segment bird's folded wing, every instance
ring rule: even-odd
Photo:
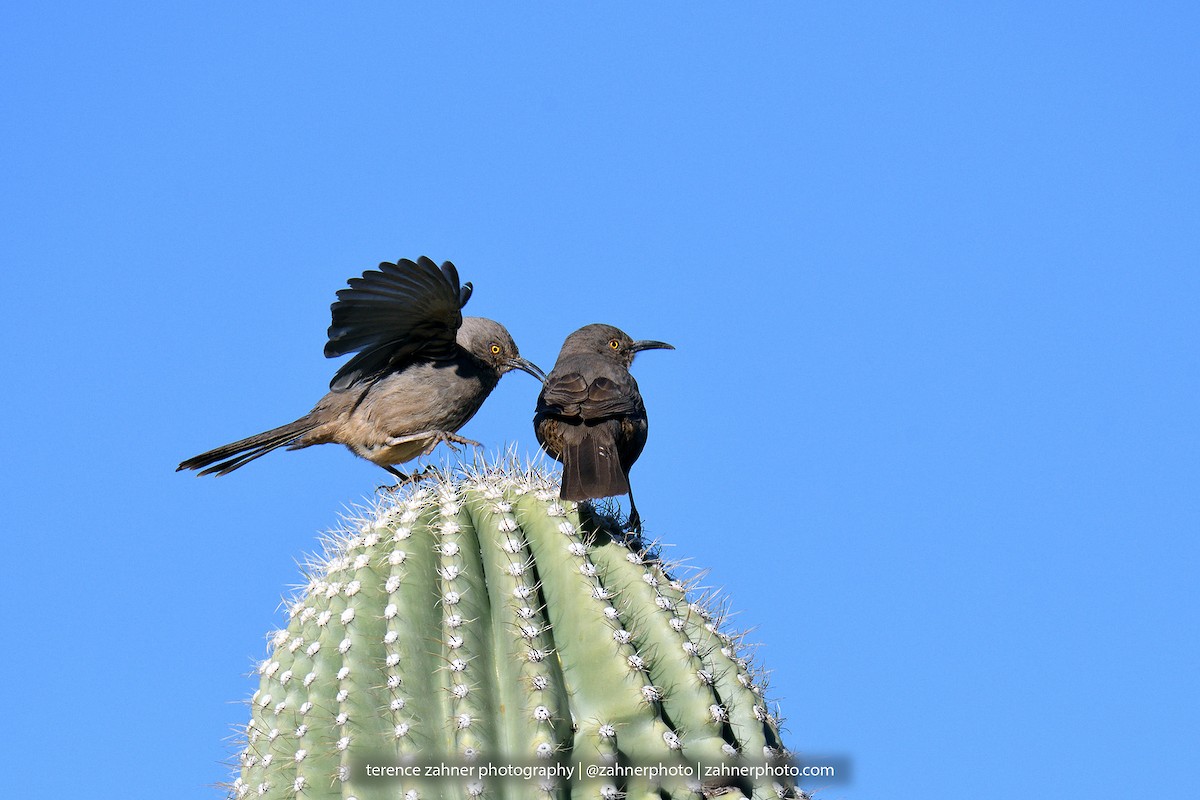
[[[332,390],[341,391],[418,357],[433,360],[452,358],[456,355],[455,336],[462,322],[461,309],[471,294],[471,284],[460,285],[457,271],[451,262],[444,262],[440,267],[424,256],[416,262],[405,259],[381,263],[378,270],[369,270],[360,277],[349,279],[349,287],[337,292],[337,300],[331,305],[332,319],[324,352],[327,358],[358,353],[339,369],[330,384]]]
[[[590,382],[580,373],[571,372],[549,377],[539,398],[538,410],[566,417],[578,417],[585,421],[592,421],[636,412],[641,404],[640,396],[632,377],[627,373],[614,379],[603,376],[594,377]]]

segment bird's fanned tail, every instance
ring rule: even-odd
[[[564,443],[562,455],[563,473],[560,497],[566,500],[584,500],[628,494],[630,489],[627,477],[622,467],[614,438],[607,426],[585,429],[579,441]]]
[[[219,476],[226,474],[273,450],[284,446],[294,449],[309,444],[300,442],[301,437],[317,428],[321,423],[310,414],[290,423],[222,446],[190,458],[180,463],[176,471],[187,469],[200,470],[199,475],[215,474]]]

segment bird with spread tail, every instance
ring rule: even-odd
[[[639,457],[647,441],[648,419],[640,391],[629,369],[637,353],[648,349],[675,349],[668,343],[650,340],[636,340],[612,325],[590,324],[568,336],[538,398],[533,424],[537,439],[548,454],[563,465],[560,499],[579,501],[628,494],[630,503],[629,527],[639,533],[642,525],[629,482],[629,470]]]
[[[338,443],[396,476],[399,485],[419,478],[423,473],[407,474],[395,467],[432,452],[439,443],[480,447],[479,443],[456,434],[473,417],[505,373],[517,368],[543,381],[545,372],[522,356],[505,326],[490,319],[463,316],[461,310],[473,292],[471,283],[460,284],[456,268],[449,260],[439,266],[424,256],[415,261],[382,262],[377,270],[369,270],[337,292],[324,353],[329,358],[355,353],[334,375],[329,391],[309,413],[289,423],[184,460],[177,469],[224,475],[278,448],[299,449],[319,444]]]

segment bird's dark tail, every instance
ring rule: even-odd
[[[290,423],[214,449],[185,460],[177,467],[177,471],[188,469],[200,470],[199,475],[215,474],[219,476],[226,474],[275,449],[286,446],[290,448],[303,447],[310,443],[299,443],[300,438],[317,428],[320,423],[308,415]]]
[[[584,430],[581,441],[565,443],[562,454],[563,473],[560,497],[566,500],[583,500],[628,494],[630,489],[627,477],[621,465],[617,448],[613,436],[602,427]]]

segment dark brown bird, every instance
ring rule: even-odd
[[[577,501],[626,494],[630,497],[629,527],[638,532],[642,523],[635,505],[629,481],[629,471],[641,453],[647,440],[648,420],[639,388],[629,369],[637,352],[650,349],[675,349],[664,342],[648,340],[636,341],[616,327],[591,323],[568,336],[538,398],[534,422],[536,438],[549,455],[564,465],[560,498]]]
[[[214,449],[183,461],[176,470],[200,470],[200,474],[225,474],[277,448],[298,449],[318,444],[339,443],[395,475],[400,483],[415,479],[394,467],[429,453],[439,444],[481,446],[455,433],[471,419],[505,373],[516,368],[543,380],[541,369],[521,356],[505,326],[489,319],[460,315],[472,292],[471,283],[460,285],[456,267],[448,261],[439,266],[423,256],[417,261],[386,262],[349,281],[349,287],[338,291],[325,348],[326,358],[356,353],[333,377],[329,391],[308,414],[290,423]]]

